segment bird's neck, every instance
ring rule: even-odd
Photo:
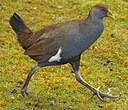
[[[86,22],[96,23],[97,24],[98,23],[103,24],[103,18],[99,18],[96,16],[91,12],[90,12],[86,20],[88,21]]]

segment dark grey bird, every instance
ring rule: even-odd
[[[114,98],[119,98],[113,95],[104,93],[95,88],[83,80],[83,79],[80,75],[79,71],[80,59],[82,53],[87,49],[99,38],[102,33],[104,29],[104,25],[103,20],[104,17],[111,16],[112,18],[112,13],[109,11],[107,6],[102,4],[97,4],[91,9],[87,18],[85,19],[81,19],[70,21],[68,22],[55,24],[47,26],[40,30],[36,32],[31,31],[25,24],[23,20],[20,18],[18,14],[14,13],[11,17],[9,22],[12,28],[16,33],[18,37],[18,41],[25,51],[24,54],[29,56],[33,59],[38,63],[36,66],[32,67],[28,75],[24,85],[21,90],[22,95],[25,96],[29,93],[26,92],[29,81],[36,70],[42,67],[56,65],[60,65],[68,63],[70,63],[76,76],[76,80],[89,89],[95,94],[93,95],[97,95],[99,99],[103,101],[104,96],[105,97]]]

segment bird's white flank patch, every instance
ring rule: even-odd
[[[55,61],[60,62],[61,56],[60,58],[61,51],[62,53],[62,48],[60,47],[56,55],[52,56],[48,61],[50,62],[54,62]]]

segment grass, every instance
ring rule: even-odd
[[[27,110],[50,110],[54,109],[59,110],[97,110],[101,109],[108,110],[128,110],[128,0],[110,0],[112,1],[104,0],[45,0],[30,0],[30,4],[27,0],[1,0],[0,3],[0,63],[0,110],[16,110],[20,108],[23,108]],[[98,3],[103,3],[109,6],[112,12],[115,16],[115,20],[108,18],[104,19],[105,24],[105,28],[104,32],[98,40],[86,51],[82,55],[80,71],[83,79],[95,87],[101,87],[100,90],[106,92],[111,88],[111,94],[117,95],[121,94],[122,98],[120,99],[109,99],[105,98],[106,102],[102,102],[96,97],[90,99],[92,92],[85,87],[78,83],[75,79],[75,75],[71,73],[72,68],[68,64],[60,66],[48,67],[43,68],[38,70],[31,80],[27,91],[31,94],[27,97],[22,97],[20,93],[20,88],[17,88],[18,83],[19,79],[25,81],[30,68],[37,63],[31,59],[27,56],[23,55],[24,51],[18,43],[16,35],[12,30],[8,22],[11,15],[15,12],[19,13],[29,27],[34,31],[38,30],[47,25],[54,24],[60,22],[67,21],[80,18],[86,18],[91,7]],[[106,66],[103,65],[109,59],[115,64],[110,64]],[[110,71],[111,68],[114,71]],[[38,104],[38,106],[35,105]]]

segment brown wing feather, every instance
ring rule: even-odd
[[[59,47],[60,46],[55,44],[57,44],[55,40],[51,38],[44,38],[40,39],[40,40],[36,42],[26,50],[25,49],[25,53],[23,54],[28,55],[47,55],[45,54],[50,55],[54,55]]]
[[[43,28],[43,29],[33,33],[33,34],[28,40],[29,44],[31,44],[31,46],[25,50],[24,54],[27,55],[43,55],[50,54],[48,55],[53,54],[57,51],[54,51],[57,49],[56,40],[46,35],[49,31],[53,31],[57,26],[57,24],[55,24],[53,25],[47,26]]]

